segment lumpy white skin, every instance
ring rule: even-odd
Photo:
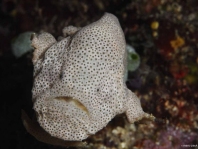
[[[139,100],[136,95],[127,88],[124,81],[124,74],[126,67],[126,46],[123,32],[117,19],[113,14],[106,13],[100,20],[82,28],[69,27],[63,29],[65,37],[61,41],[57,42],[51,34],[47,33],[42,33],[41,35],[33,37],[32,44],[36,49],[34,53],[33,63],[34,65],[34,78],[33,95],[34,109],[37,114],[37,119],[41,127],[46,131],[53,136],[64,140],[79,141],[87,138],[88,136],[97,132],[107,125],[110,120],[118,114],[125,112],[129,121],[131,123],[144,117],[148,117],[148,114],[144,113]]]

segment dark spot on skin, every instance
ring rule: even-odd
[[[59,76],[60,81],[63,77],[63,74],[61,73]]]

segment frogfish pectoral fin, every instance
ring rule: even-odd
[[[31,120],[28,116],[24,110],[21,110],[21,117],[23,124],[27,131],[29,133],[33,136],[39,141],[49,144],[59,146],[67,147],[69,146],[82,147],[86,145],[86,142],[78,141],[66,141],[52,136],[43,129],[38,123],[38,122]]]

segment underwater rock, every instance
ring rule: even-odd
[[[158,137],[157,136],[156,142],[153,140],[147,139],[143,141],[143,148],[146,149],[179,149],[187,147],[196,147],[196,145],[190,144],[196,139],[197,135],[197,134],[193,132],[187,132],[180,130],[182,129],[177,129],[173,127],[169,126],[168,126],[166,130],[161,130]]]

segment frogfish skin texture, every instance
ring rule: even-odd
[[[136,95],[129,90],[125,85],[124,76],[125,70],[127,66],[126,57],[126,45],[124,35],[117,18],[113,15],[109,13],[105,13],[103,17],[97,21],[81,28],[71,26],[63,28],[63,33],[64,37],[58,42],[50,33],[43,33],[39,35],[34,34],[32,40],[32,45],[35,49],[33,56],[34,71],[33,100],[34,105],[33,107],[36,113],[38,123],[42,128],[52,136],[63,140],[74,141],[80,141],[85,139],[89,136],[96,133],[107,125],[109,121],[118,114],[125,113],[130,123],[132,123],[145,117],[151,116],[143,111],[139,100]]]

